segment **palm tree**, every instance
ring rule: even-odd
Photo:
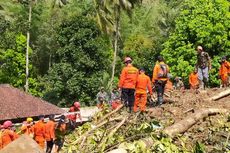
[[[97,19],[100,29],[105,33],[109,35],[111,40],[114,51],[113,55],[112,70],[111,79],[109,85],[110,89],[111,89],[113,82],[114,78],[115,70],[116,63],[117,53],[119,49],[120,28],[120,24],[121,12],[124,11],[130,16],[131,16],[131,12],[133,7],[135,3],[142,2],[139,0],[94,0],[97,12]]]

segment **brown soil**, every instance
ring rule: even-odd
[[[225,97],[220,99],[216,101],[211,101],[207,99],[219,93],[225,89],[220,89],[214,88],[212,89],[208,89],[204,91],[197,93],[195,91],[187,90],[183,92],[179,91],[174,91],[170,93],[171,99],[175,100],[175,103],[169,103],[163,104],[161,108],[149,108],[150,112],[149,112],[151,116],[153,116],[159,120],[163,125],[165,127],[169,126],[179,121],[188,116],[191,116],[197,110],[203,108],[219,108],[230,109],[230,96]],[[182,135],[186,140],[185,143],[188,148],[192,148],[197,141],[204,144],[207,152],[223,152],[229,149],[224,150],[228,144],[230,147],[229,136],[230,132],[228,131],[230,128],[230,122],[226,120],[228,120],[230,114],[218,114],[220,115],[210,116],[198,122]],[[181,140],[176,137],[174,141],[181,145]],[[156,110],[158,111],[151,111]]]

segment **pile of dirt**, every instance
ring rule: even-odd
[[[9,144],[1,150],[0,149],[0,153],[44,153],[44,152],[40,147],[33,139],[26,135],[23,135],[21,136],[17,139],[11,143]]]
[[[32,117],[41,115],[60,114],[64,113],[65,111],[58,107],[41,99],[28,94],[23,91],[16,88],[11,87],[13,86],[2,84],[4,85],[0,85],[0,121],[2,120],[13,119],[29,117]]]

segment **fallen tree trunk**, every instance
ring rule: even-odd
[[[226,96],[230,95],[230,89],[226,90],[222,92],[218,93],[220,94],[214,96],[209,99],[214,101],[222,98]]]
[[[210,108],[205,108],[197,111],[195,111],[195,113],[174,124],[173,125],[168,127],[164,129],[164,132],[170,136],[173,137],[178,134],[180,133],[184,133],[185,132],[196,123],[200,120],[204,118],[209,116],[210,115],[214,115],[220,113],[226,113],[230,111],[227,109]]]

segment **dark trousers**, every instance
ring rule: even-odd
[[[158,105],[162,105],[163,103],[163,98],[165,86],[167,82],[168,81],[156,80],[155,83],[156,91],[157,93]]]
[[[122,100],[127,108],[128,106],[131,112],[132,108],[134,105],[135,98],[134,93],[135,93],[135,89],[122,88],[122,95],[121,96]]]
[[[47,141],[47,144],[46,153],[51,153],[52,149],[54,144],[53,141]]]

